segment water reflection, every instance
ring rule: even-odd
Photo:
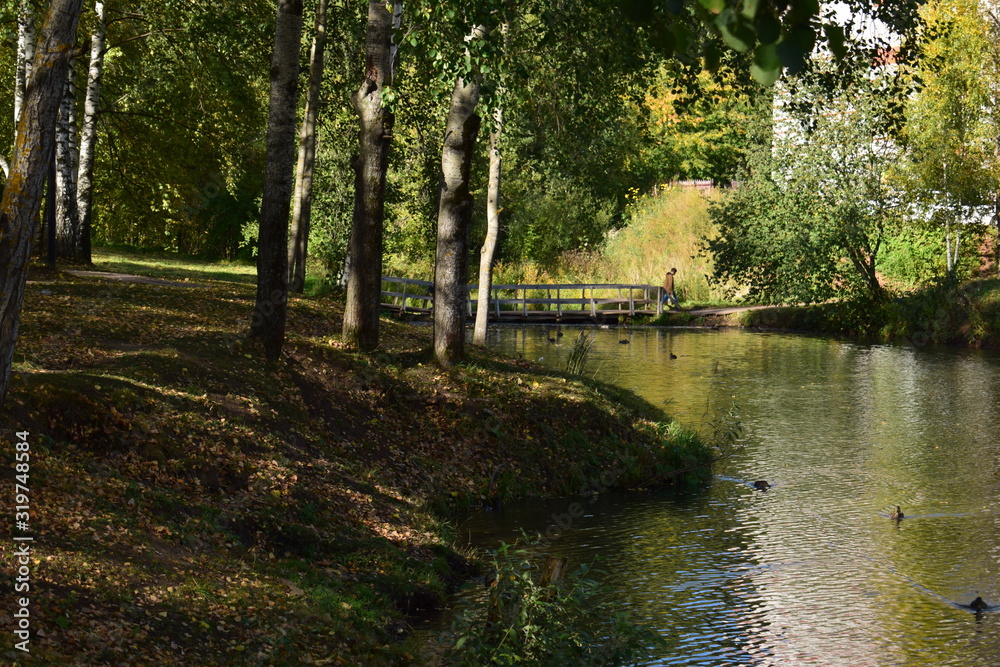
[[[586,503],[587,511],[551,548],[580,562],[600,555],[609,582],[638,616],[659,629],[671,647],[653,665],[933,665],[1000,664],[999,613],[977,614],[960,607],[979,595],[992,604],[999,604],[1000,508],[997,423],[1000,419],[1000,356],[985,352],[860,345],[819,338],[734,331],[611,330],[597,331],[587,373],[632,389],[694,427],[736,402],[751,436],[747,449],[719,466],[716,479],[707,487],[681,496],[672,493],[608,495]],[[571,501],[551,504],[532,503],[471,519],[465,526],[486,540],[510,537],[520,527],[543,530]],[[541,328],[501,329],[495,342],[501,349],[562,367],[577,333],[569,329],[561,339]],[[764,478],[776,486],[764,494],[747,483]],[[899,503],[907,516],[897,524],[887,514]]]

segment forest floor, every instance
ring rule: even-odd
[[[469,362],[449,372],[436,367],[429,354],[430,328],[382,318],[380,348],[368,356],[343,349],[340,340],[342,304],[336,296],[291,298],[286,350],[277,364],[265,365],[256,342],[244,338],[256,290],[244,268],[176,267],[144,272],[158,281],[141,282],[31,268],[10,390],[0,414],[0,447],[8,464],[6,505],[14,515],[15,431],[28,433],[30,523],[15,535],[32,536],[28,596],[31,622],[30,655],[5,640],[0,656],[27,664],[92,665],[175,664],[421,664],[414,646],[405,642],[412,613],[441,606],[455,586],[475,573],[476,560],[455,541],[454,518],[476,507],[514,497],[571,495],[607,483],[606,471],[615,470],[612,486],[639,488],[673,470],[678,484],[704,477],[710,453],[695,436],[631,393],[472,347]],[[0,541],[3,578],[15,581],[15,542]],[[100,271],[139,273],[145,268],[99,263]],[[4,635],[16,640],[11,614]]]

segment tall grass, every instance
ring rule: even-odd
[[[710,284],[708,278],[713,269],[712,259],[701,250],[701,238],[713,236],[715,229],[708,214],[709,204],[719,193],[703,193],[691,188],[665,187],[656,194],[637,197],[631,207],[627,224],[622,228],[609,233],[602,247],[598,250],[565,252],[549,266],[529,261],[498,262],[494,267],[493,284],[615,283],[660,285],[667,270],[672,267],[678,268],[675,284],[679,297],[684,301],[713,302],[726,301],[724,289]],[[397,276],[428,279],[432,269],[419,261],[408,261],[396,255],[386,260],[386,270]],[[476,263],[470,263],[470,284],[478,280]]]
[[[654,195],[640,197],[633,205],[627,225],[610,233],[601,249],[593,252],[576,251],[563,253],[553,266],[543,266],[530,262],[498,263],[494,269],[494,283],[503,284],[587,283],[661,284],[665,273],[671,266],[678,269],[675,285],[680,298],[687,301],[714,302],[725,300],[724,290],[709,283],[708,277],[713,269],[712,261],[700,248],[702,238],[716,233],[707,211],[715,193],[704,194],[689,188],[669,187]]]
[[[712,259],[700,249],[702,238],[712,235],[715,231],[708,212],[710,202],[717,194],[705,194],[690,188],[668,187],[656,196],[643,197],[633,207],[630,224],[609,236],[601,255],[601,268],[606,278],[613,282],[660,284],[666,271],[673,266],[678,270],[675,283],[679,298],[690,301],[718,301],[724,298],[723,290],[711,285],[708,278],[713,269]]]

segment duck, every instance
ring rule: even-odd
[[[989,609],[990,607],[982,598],[977,596],[968,606],[972,609],[978,611],[984,611]]]
[[[894,511],[890,514],[890,518],[898,521],[904,518],[904,514],[901,510],[900,506],[897,505]]]
[[[560,329],[556,334],[557,337],[563,337],[564,334]]]
[[[620,339],[619,342],[621,344],[629,344],[630,341],[627,339]]]
[[[758,480],[753,483],[754,488],[763,491],[767,491],[772,486],[765,480]]]
[[[671,360],[675,360],[678,358],[673,352],[669,353],[669,357]]]

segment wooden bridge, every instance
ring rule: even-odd
[[[528,322],[602,321],[627,316],[656,316],[662,313],[662,287],[650,285],[601,284],[534,284],[510,285],[494,284],[491,289],[490,302],[490,321]],[[418,316],[432,314],[434,298],[432,282],[428,281],[382,276],[382,308],[396,312]],[[478,305],[478,285],[468,285],[466,289],[467,315],[474,319]]]

